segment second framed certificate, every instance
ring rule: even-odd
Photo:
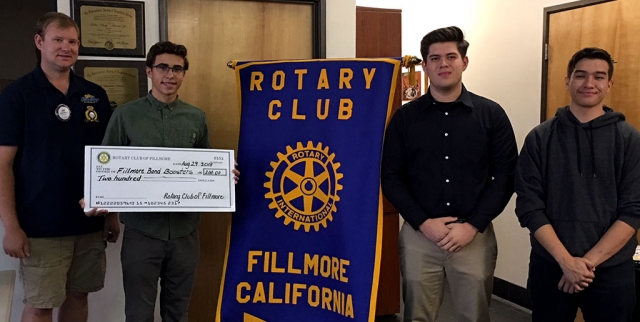
[[[113,56],[145,57],[145,36],[144,3],[137,1],[72,0],[71,5],[74,19],[80,28],[80,55]]]
[[[92,60],[78,60],[74,66],[74,70],[77,75],[97,84],[104,88],[107,93],[112,109],[123,104],[147,95],[148,86],[147,82],[145,61],[114,61]]]

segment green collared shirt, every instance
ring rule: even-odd
[[[135,100],[116,108],[108,125],[102,145],[109,146],[169,147],[174,148],[211,148],[205,115],[203,111],[178,99],[168,105],[159,101],[149,93],[146,97]],[[166,240],[187,236],[198,228],[200,220],[200,213],[121,213],[120,217],[125,226],[135,229],[151,237]]]

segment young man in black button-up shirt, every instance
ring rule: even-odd
[[[497,103],[469,92],[463,86],[461,78],[468,65],[466,52],[469,45],[460,29],[455,26],[431,31],[422,40],[423,69],[430,79],[430,85],[426,95],[401,107],[394,115],[386,131],[382,168],[382,188],[386,197],[402,215],[405,221],[401,231],[399,243],[405,308],[404,321],[435,321],[442,301],[445,273],[451,290],[454,304],[460,315],[459,321],[489,321],[489,306],[497,254],[497,245],[491,221],[502,212],[513,193],[514,170],[517,160],[517,149],[513,130],[505,112]]]

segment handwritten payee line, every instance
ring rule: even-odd
[[[163,176],[161,177],[144,177],[140,180],[143,181],[153,181],[172,182],[196,182],[198,178],[190,177],[171,177]]]

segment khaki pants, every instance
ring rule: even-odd
[[[419,231],[415,231],[406,221],[401,230],[399,240],[399,250],[401,262],[405,322],[435,322],[443,299],[445,273],[449,284],[454,305],[459,315],[458,321],[479,322],[490,322],[489,307],[493,286],[493,274],[496,266],[497,250],[497,244],[493,227],[490,223],[484,233],[478,235],[466,246],[456,253],[441,250],[437,245],[429,240]]]

